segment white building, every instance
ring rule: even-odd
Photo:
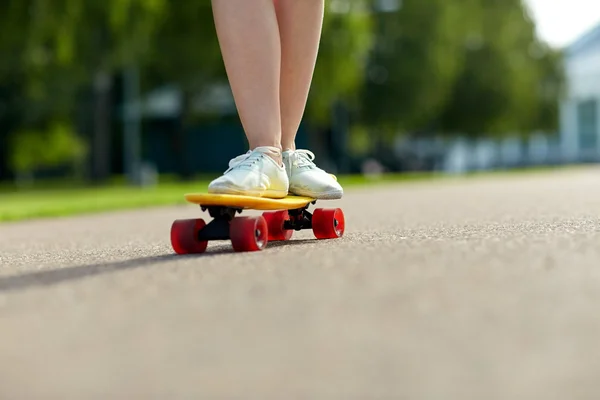
[[[563,150],[567,159],[574,161],[600,161],[600,25],[566,48],[565,61],[567,84],[567,92],[565,100],[561,103],[561,138]]]

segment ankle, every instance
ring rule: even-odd
[[[273,159],[280,167],[283,167],[283,160],[281,147],[271,146],[260,146],[252,148],[252,150],[257,150]]]
[[[291,144],[289,143],[283,143],[282,145],[282,149],[284,152],[287,151],[295,151],[296,149],[295,143],[292,142]]]
[[[281,153],[278,155],[266,154],[270,157],[276,162],[278,166],[283,167],[283,159]]]
[[[252,151],[253,150],[257,148],[274,148],[279,149],[280,152],[282,149],[282,144],[280,140],[253,140],[248,142],[249,143],[249,147]]]

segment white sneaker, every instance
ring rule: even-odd
[[[313,153],[307,150],[288,150],[283,152],[283,160],[289,179],[290,192],[296,195],[310,197],[318,199],[340,199],[343,194],[343,190],[341,186],[333,176],[316,166],[313,161],[315,157]]]
[[[279,149],[272,147],[259,147],[235,158],[230,161],[228,170],[220,177],[214,180],[209,184],[208,192],[214,194],[228,194],[275,198],[283,198],[288,195],[289,181],[284,166],[280,166],[268,153],[280,153]]]

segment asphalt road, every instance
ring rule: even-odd
[[[262,253],[234,254],[227,243],[212,244],[205,256],[173,257],[168,240],[169,227],[173,219],[201,215],[194,205],[0,225],[0,399],[256,399],[596,399],[600,397],[600,170],[591,169],[551,174],[417,184],[348,190],[344,200],[321,204],[343,206],[347,219],[346,237],[335,241],[316,241],[305,231],[285,245],[272,245]]]

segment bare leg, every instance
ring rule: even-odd
[[[280,90],[282,134],[281,143],[284,150],[290,149],[295,150],[295,137],[304,113],[317,57],[323,21],[324,7],[324,0],[276,0],[275,3],[281,41],[281,85]]]
[[[281,126],[279,88],[281,49],[278,26],[273,0],[212,0],[214,19],[222,54],[240,118],[251,149],[263,146],[271,146],[281,149]]]

